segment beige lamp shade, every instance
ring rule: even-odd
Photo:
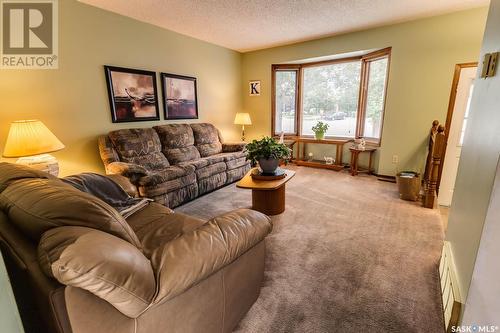
[[[237,113],[235,117],[234,124],[239,125],[250,125],[252,124],[251,119],[249,113]]]
[[[11,124],[4,150],[3,157],[9,158],[30,156],[48,153],[60,150],[66,146],[39,120],[22,120],[20,121],[16,121]]]

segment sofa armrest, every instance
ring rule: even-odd
[[[232,143],[223,143],[222,146],[222,152],[234,152],[243,151],[247,143],[243,142],[236,142]]]
[[[119,185],[129,196],[134,197],[134,198],[139,197],[139,194],[136,186],[132,183],[130,179],[120,174],[108,174],[107,177],[109,178]]]
[[[162,303],[180,294],[232,262],[251,248],[263,240],[272,229],[271,221],[269,217],[259,212],[247,209],[239,209],[214,218],[199,228],[183,235],[166,244],[153,253],[151,260],[157,276],[158,292],[153,303]]]
[[[112,162],[106,166],[106,172],[109,174],[118,174],[126,177],[130,179],[133,184],[140,178],[147,175],[148,173],[147,169],[137,164],[121,162]]]
[[[98,137],[98,144],[100,156],[105,166],[113,162],[117,162],[120,161],[119,157],[108,135],[102,135]]]
[[[154,273],[149,260],[143,254],[140,250],[133,245],[110,234],[91,228],[71,226],[64,226],[51,229],[43,234],[38,247],[38,259],[41,267],[45,274],[56,279],[62,284],[83,289],[108,302],[119,311],[130,318],[136,318],[149,307],[156,291],[156,283]]]

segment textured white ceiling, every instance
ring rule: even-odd
[[[174,31],[235,50],[243,52],[307,40],[399,22],[482,6],[489,4],[489,0],[79,0],[82,2],[162,27]]]

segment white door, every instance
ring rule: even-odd
[[[461,69],[453,112],[451,125],[449,130],[449,134],[439,192],[438,201],[439,205],[446,206],[451,206],[452,199],[461,151],[465,129],[467,125],[467,120],[469,115],[470,99],[471,97],[477,70],[477,67],[469,67]]]

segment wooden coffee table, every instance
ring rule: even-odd
[[[285,211],[285,183],[295,176],[295,171],[286,169],[286,175],[283,179],[273,180],[254,180],[251,176],[251,174],[254,169],[252,169],[237,183],[236,187],[247,189],[252,189],[252,209],[256,210],[268,215],[276,215]]]

